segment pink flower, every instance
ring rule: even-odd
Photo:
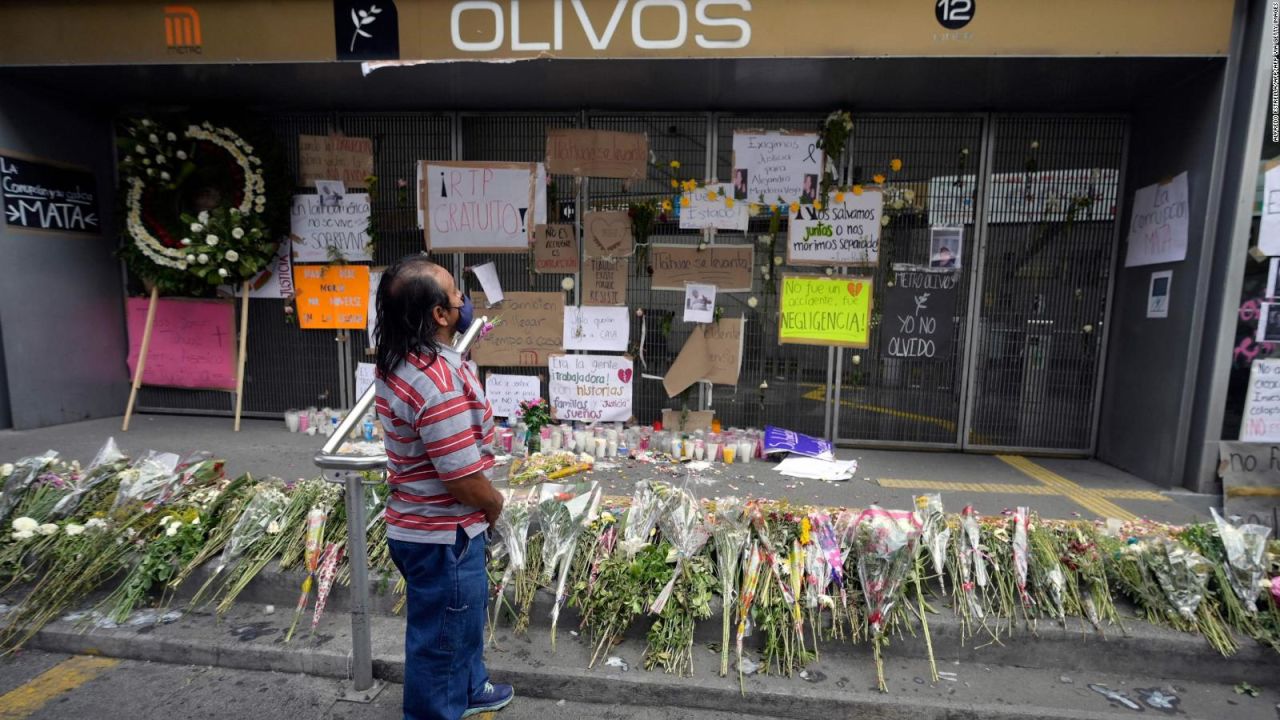
[[[406,179],[401,178],[397,180],[397,187],[404,188],[408,186],[408,183]]]
[[[1273,597],[1277,603],[1280,603],[1280,576],[1271,578],[1271,592]]]

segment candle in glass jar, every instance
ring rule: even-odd
[[[740,443],[738,450],[738,455],[742,463],[749,463],[754,452],[754,441],[746,440]]]
[[[723,459],[726,464],[733,464],[735,461],[737,446],[731,441],[724,444],[721,449]]]

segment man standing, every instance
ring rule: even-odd
[[[383,426],[391,491],[386,510],[387,534],[391,557],[407,582],[406,660],[403,707],[405,720],[452,720],[505,707],[515,695],[510,685],[491,684],[482,658],[488,589],[485,532],[500,515],[504,499],[484,475],[495,463],[490,448],[493,435],[492,411],[475,374],[451,346],[454,335],[465,331],[474,318],[471,302],[458,289],[452,275],[423,256],[409,256],[384,271],[377,293],[376,410]]]

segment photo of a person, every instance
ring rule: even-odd
[[[690,296],[686,301],[686,309],[704,312],[711,306],[712,301],[708,298],[700,293],[697,289],[690,290]]]
[[[961,267],[961,262],[963,242],[963,227],[936,226],[931,228],[929,266],[935,268],[955,269]]]
[[[323,208],[337,208],[341,206],[345,192],[345,188],[342,182],[335,181],[316,181],[316,187],[320,200],[320,206]]]
[[[1265,324],[1260,328],[1262,337],[1257,339],[1261,342],[1280,342],[1280,303],[1264,303],[1263,305],[1265,316]]]
[[[812,204],[817,197],[818,189],[818,174],[807,174],[803,176],[802,191],[800,201],[803,204]]]
[[[747,168],[738,168],[734,170],[733,178],[734,190],[734,200],[746,200],[748,197],[749,187],[748,182],[749,172]]]
[[[949,248],[943,246],[935,256],[931,259],[931,266],[935,267],[954,268],[956,261],[954,254]]]

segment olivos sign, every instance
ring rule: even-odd
[[[1029,0],[547,0],[294,0],[286,3],[257,0],[209,0],[182,5],[124,0],[71,3],[59,0],[0,3],[0,65],[266,62],[511,60],[544,57],[573,58],[1015,56],[1220,56],[1228,51],[1234,0],[1086,0],[1033,2]]]

